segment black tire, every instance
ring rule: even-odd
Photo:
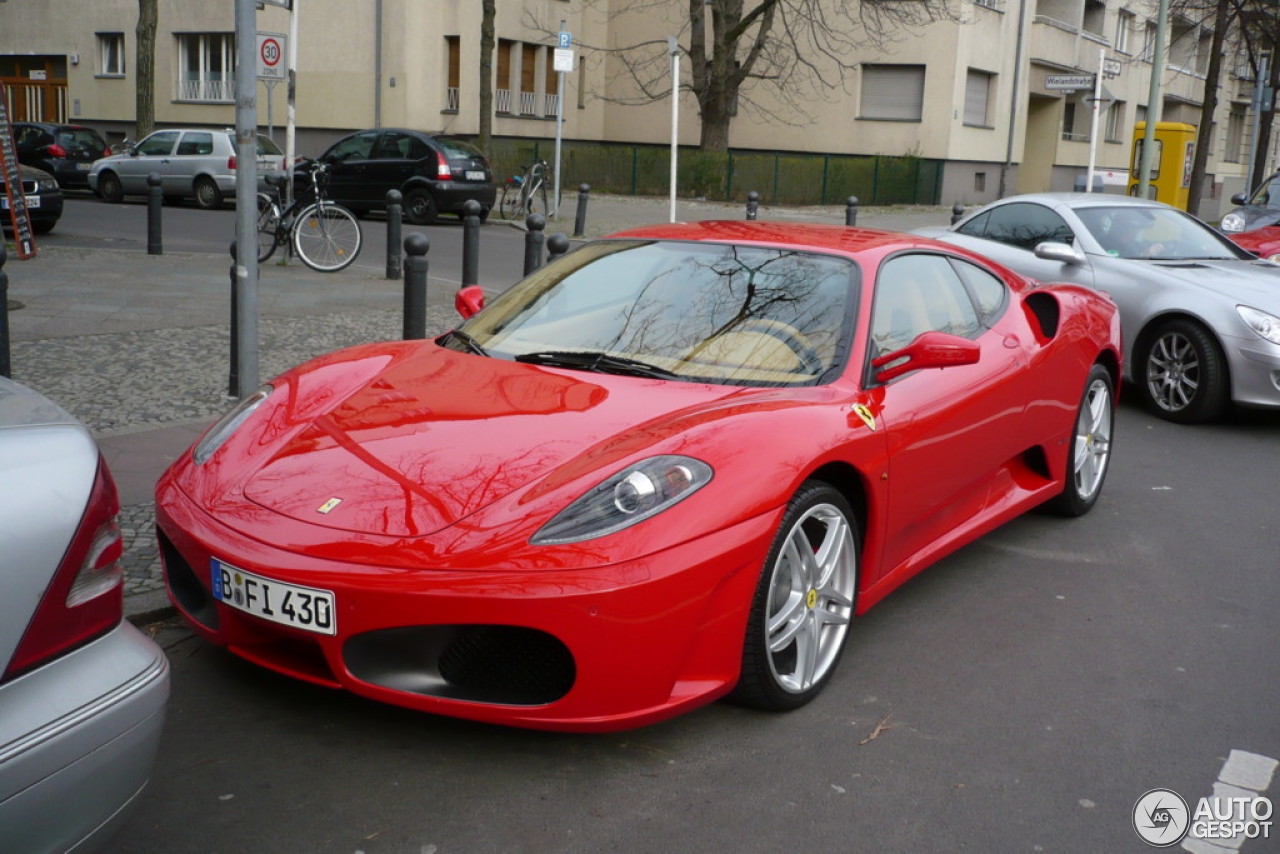
[[[1146,345],[1136,360],[1135,378],[1141,398],[1157,416],[1173,422],[1186,424],[1206,422],[1218,418],[1228,405],[1229,379],[1224,358],[1216,341],[1205,328],[1190,320],[1176,319],[1164,323],[1146,338]]]
[[[408,191],[404,197],[403,207],[405,220],[414,225],[432,225],[438,220],[438,211],[429,191],[421,187],[417,187]]]
[[[221,191],[213,180],[204,175],[195,179],[193,186],[193,193],[197,207],[207,210],[217,209],[222,206],[223,196]]]
[[[768,553],[753,599],[743,649],[741,674],[731,698],[754,708],[775,711],[791,710],[807,704],[821,692],[837,668],[853,617],[858,575],[858,532],[854,514],[842,494],[826,483],[809,480],[792,496]],[[815,653],[806,656],[805,644],[812,645]]]
[[[105,202],[117,204],[123,201],[124,195],[122,185],[118,177],[114,172],[106,171],[99,176],[97,193]]]
[[[520,208],[521,200],[519,186],[507,184],[503,188],[498,207],[499,216],[505,220],[515,220],[521,216]]]
[[[258,257],[259,263],[267,261],[273,254],[278,244],[278,236],[279,220],[278,211],[272,198],[266,194],[260,193],[257,197],[258,214],[257,223]]]
[[[1108,369],[1096,363],[1089,373],[1074,425],[1072,440],[1068,443],[1064,489],[1060,494],[1046,503],[1045,509],[1062,516],[1076,517],[1084,515],[1095,505],[1100,495],[1109,466],[1113,442],[1115,401],[1114,383]]]
[[[56,220],[54,221],[50,221],[32,222],[32,229],[33,233],[39,235],[46,234],[53,230],[56,224]]]
[[[491,208],[482,208],[481,212],[478,217],[481,224],[484,224],[490,216]]]

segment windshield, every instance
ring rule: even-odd
[[[1183,212],[1173,208],[1159,207],[1118,206],[1076,208],[1074,212],[1109,256],[1130,259],[1163,260],[1206,260],[1247,258],[1247,254],[1213,230]]]
[[[683,242],[602,241],[585,246],[523,280],[460,328],[491,356],[587,370],[727,384],[779,386],[818,383],[843,361],[857,268],[846,259],[786,249]]]

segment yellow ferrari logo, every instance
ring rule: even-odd
[[[862,404],[854,404],[852,410],[866,425],[870,430],[875,431],[877,428],[877,423],[874,415],[866,405]]]
[[[809,609],[813,609],[816,605],[818,600],[818,594],[816,589],[810,589],[806,596],[806,605]]]
[[[333,497],[324,502],[316,511],[322,514],[328,514],[341,503],[342,499],[335,497]]]

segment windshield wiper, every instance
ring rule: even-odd
[[[487,356],[489,355],[486,349],[470,334],[454,328],[443,337],[450,341],[456,341],[460,343],[470,352],[478,355]]]
[[[602,351],[538,351],[515,356],[515,361],[549,366],[625,375],[665,379],[673,379],[678,377],[676,373],[642,361],[615,355]]]

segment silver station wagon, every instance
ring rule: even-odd
[[[127,195],[144,195],[148,192],[147,178],[153,172],[160,176],[162,192],[168,202],[193,197],[198,207],[214,210],[222,205],[224,197],[235,193],[237,154],[234,131],[193,128],[156,130],[138,143],[129,143],[125,152],[96,161],[88,174],[88,187],[107,202],[118,203]],[[282,170],[284,156],[282,150],[268,137],[259,134],[257,146],[259,189],[265,189],[265,175]]]

